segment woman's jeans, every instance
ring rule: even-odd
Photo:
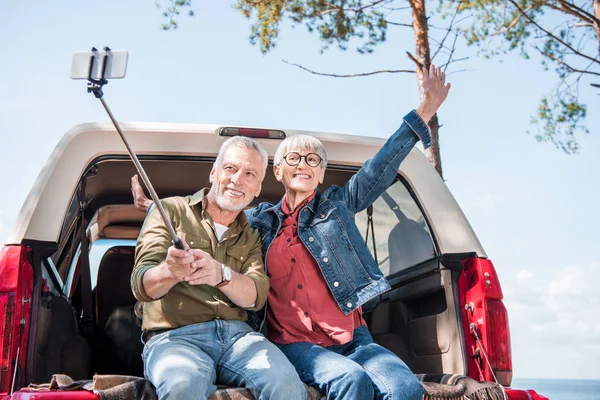
[[[230,386],[247,388],[257,400],[277,399],[294,400],[306,400],[306,390],[293,367],[282,352],[261,334],[253,331],[244,321],[212,320],[175,329],[153,336],[145,345],[143,352],[145,376],[155,385],[159,399],[196,400],[207,398],[216,391],[216,382]]]
[[[277,345],[296,368],[303,382],[318,389],[321,393],[326,394],[327,399],[348,400],[365,400],[373,398],[391,400],[420,400],[423,394],[422,385],[402,360],[393,353],[381,346],[374,343],[368,330],[364,325],[355,329],[353,340],[347,344],[324,347],[305,342],[282,345]]]

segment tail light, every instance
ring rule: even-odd
[[[0,396],[9,393],[12,387],[16,364],[18,363],[21,371],[24,371],[26,356],[26,348],[31,312],[31,302],[33,286],[33,269],[28,259],[31,249],[19,246],[5,246],[0,251]]]
[[[501,385],[510,386],[512,379],[512,358],[510,340],[510,334],[507,311],[502,301],[503,295],[495,269],[491,261],[487,259],[475,258],[470,258],[463,262],[464,270],[458,284],[462,286],[460,292],[464,294],[464,304],[463,317],[466,342],[469,358],[469,375],[476,380],[493,381],[497,380]]]

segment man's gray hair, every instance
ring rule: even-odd
[[[222,161],[223,155],[229,147],[235,146],[240,148],[244,148],[256,151],[260,156],[262,161],[263,167],[263,177],[265,176],[268,163],[268,154],[260,144],[254,139],[242,136],[234,136],[225,141],[222,145],[220,149],[214,164],[217,168],[218,167],[222,166]]]
[[[280,165],[285,155],[291,151],[309,152],[318,154],[322,158],[321,166],[326,169],[327,163],[327,155],[323,144],[316,138],[306,135],[297,135],[286,138],[279,146],[274,156],[274,165]]]

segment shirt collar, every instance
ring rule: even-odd
[[[292,211],[289,209],[286,199],[287,201],[287,194],[284,195],[282,202],[282,210],[285,216],[289,216],[292,215],[296,216],[302,208],[312,201],[314,198],[316,194],[316,189],[312,194],[301,203],[300,206],[295,209],[297,210]]]

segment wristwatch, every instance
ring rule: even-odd
[[[219,288],[225,286],[230,282],[232,278],[231,269],[223,264],[221,264],[221,282],[214,286]]]

